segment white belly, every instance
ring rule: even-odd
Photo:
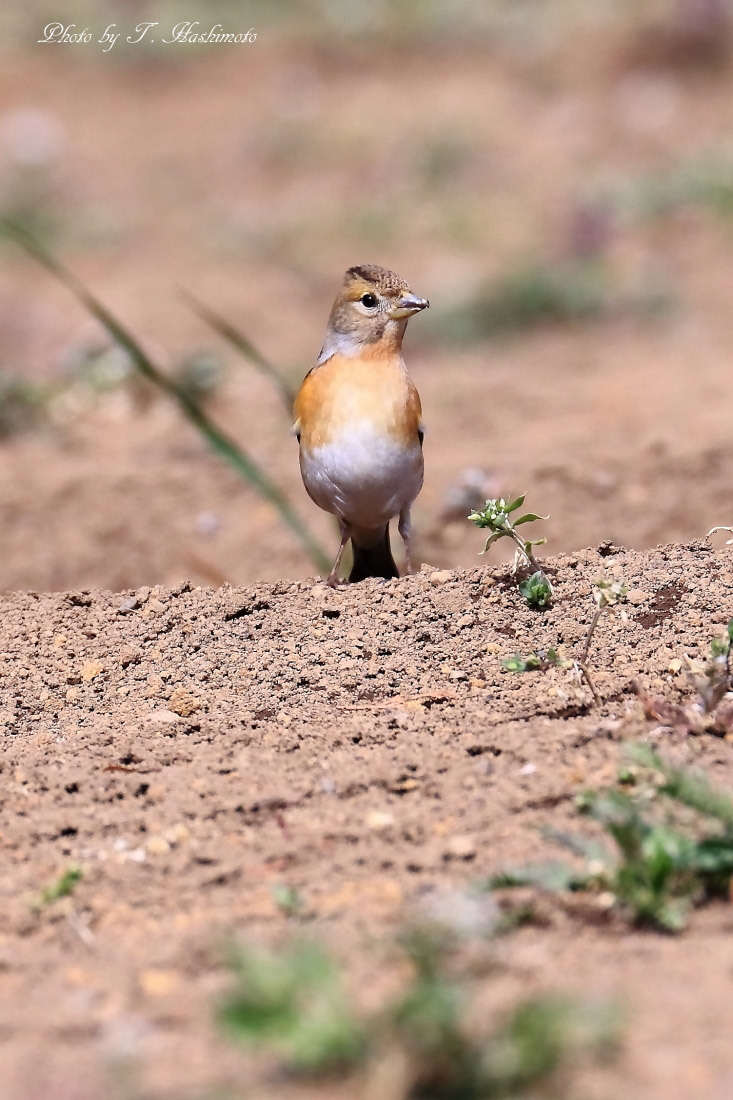
[[[356,527],[382,527],[414,501],[421,489],[423,478],[423,460],[421,448],[417,440],[409,446],[376,430],[371,423],[362,423],[336,437],[327,444],[309,453],[301,449],[300,462],[304,484],[310,496],[319,507],[344,519]]]

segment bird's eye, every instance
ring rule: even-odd
[[[371,293],[366,293],[361,297],[361,301],[364,306],[368,308],[374,308],[377,304],[377,299],[375,295]]]

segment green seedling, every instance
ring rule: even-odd
[[[451,972],[449,954],[444,941],[422,929],[414,929],[403,943],[413,967],[413,977],[403,997],[387,1009],[382,1022],[381,1046],[401,1049],[407,1069],[403,1100],[500,1100],[545,1094],[560,1068],[582,1052],[604,1053],[613,1045],[616,1021],[607,1007],[585,1006],[557,997],[533,998],[518,1005],[492,1032],[476,1031],[467,1024],[468,990]]]
[[[572,668],[573,662],[562,656],[556,648],[551,647],[545,652],[533,652],[525,656],[517,654],[502,661],[502,667],[508,671],[519,673],[530,671],[547,671],[550,667],[565,668]]]
[[[547,837],[572,852],[583,863],[580,869],[559,863],[507,870],[491,879],[490,888],[529,886],[555,892],[578,891],[595,893],[603,905],[616,909],[632,923],[677,933],[685,927],[691,908],[714,898],[728,897],[733,873],[733,801],[727,793],[715,790],[702,775],[673,766],[642,744],[629,750],[633,763],[654,776],[648,785],[637,785],[636,770],[625,769],[616,787],[602,792],[586,792],[578,801],[578,810],[600,824],[612,846],[569,833],[547,832]]]
[[[36,428],[46,416],[51,395],[50,390],[12,374],[0,372],[0,439],[7,438]]]
[[[531,607],[548,607],[552,597],[552,587],[547,577],[533,553],[534,547],[546,544],[546,538],[525,538],[517,532],[516,528],[525,524],[550,518],[529,512],[512,519],[512,514],[520,509],[525,502],[526,493],[512,499],[499,498],[487,500],[483,507],[471,513],[468,519],[478,527],[490,531],[482,553],[486,553],[493,544],[503,538],[509,538],[516,546],[513,569],[515,573],[521,563],[525,562],[533,571],[533,575],[519,585],[520,591]]]
[[[544,609],[550,606],[552,598],[552,590],[549,580],[543,572],[539,571],[534,573],[528,578],[518,584],[518,589],[530,607],[538,609]]]
[[[733,733],[733,703],[726,698],[731,689],[731,662],[733,654],[733,618],[727,626],[725,635],[711,640],[708,652],[702,661],[693,662],[686,658],[682,668],[688,682],[697,695],[690,703],[682,704],[647,695],[637,688],[646,716],[681,732],[697,734],[708,732],[724,736]]]
[[[220,1010],[220,1020],[235,1038],[259,1049],[268,1047],[283,1059],[290,1072],[306,1077],[339,1077],[355,1095],[383,1096],[385,1066],[401,1067],[389,1095],[396,1100],[509,1100],[546,1094],[558,1073],[583,1054],[607,1054],[616,1038],[617,1020],[608,1009],[550,997],[526,1000],[490,1029],[472,1020],[469,1012],[475,977],[457,974],[454,961],[461,938],[430,924],[411,928],[400,939],[399,948],[411,972],[402,990],[385,1005],[364,1012],[346,996],[340,971],[321,948],[299,942],[277,953],[239,949],[232,958],[235,987]]]
[[[589,667],[589,656],[592,643],[596,630],[604,613],[614,613],[619,605],[625,602],[628,589],[622,581],[600,578],[595,582],[593,597],[596,607],[587,632],[585,638],[581,655],[576,664],[579,676],[586,682],[596,704],[600,704],[600,697],[596,689]]]
[[[230,959],[236,985],[219,1012],[220,1021],[234,1038],[250,1046],[268,1045],[278,1053],[293,1071],[308,1075],[326,1075],[339,1071],[343,1073],[364,1057],[367,1038],[362,1022],[355,1014],[344,993],[341,977],[334,963],[318,945],[298,942],[275,954],[264,950],[239,948]]]
[[[83,876],[83,872],[80,867],[72,865],[65,869],[59,878],[44,888],[41,892],[39,900],[33,907],[39,909],[44,908],[61,899],[71,896]]]
[[[178,386],[187,393],[191,400],[200,404],[209,400],[221,386],[225,375],[224,365],[218,355],[208,350],[199,350],[186,355],[175,365],[173,376]]]
[[[287,884],[279,883],[273,886],[271,891],[274,903],[280,912],[285,916],[289,918],[294,918],[302,915],[304,905],[302,896],[296,887]]]
[[[100,323],[110,336],[128,355],[132,365],[139,374],[173,401],[214,452],[231,465],[261,497],[273,507],[282,521],[295,536],[316,567],[324,572],[330,568],[330,561],[323,548],[282,491],[271,479],[263,467],[238,444],[213,422],[197,400],[176,380],[163,371],[144,350],[135,338],[86,287],[80,280],[63,266],[21,226],[0,218],[0,228],[75,296],[88,312]]]

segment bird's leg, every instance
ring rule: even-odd
[[[336,588],[347,582],[339,578],[338,574],[344,550],[350,538],[350,532],[347,526],[343,521],[339,519],[339,526],[341,533],[341,542],[333,565],[326,582],[331,588]]]
[[[413,572],[413,566],[411,554],[411,521],[410,508],[406,507],[400,512],[398,524],[398,530],[404,544],[406,560],[406,575],[411,575]]]

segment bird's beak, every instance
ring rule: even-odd
[[[388,312],[389,317],[396,320],[408,318],[424,309],[429,307],[429,300],[421,298],[411,293],[406,293],[396,300]]]

